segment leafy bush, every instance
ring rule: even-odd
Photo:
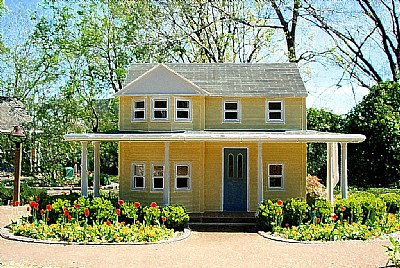
[[[275,201],[274,202],[270,200],[263,200],[259,206],[256,215],[256,219],[259,226],[264,230],[269,231],[273,231],[275,227],[280,226],[281,226],[283,219],[282,212],[283,214],[282,207],[283,203],[281,200]]]
[[[309,207],[305,200],[301,199],[291,199],[286,201],[285,200],[283,207],[283,221],[285,224],[294,225],[298,225],[302,224],[304,220],[308,218]]]
[[[327,200],[320,199],[316,199],[310,208],[310,220],[315,223],[318,221],[324,223],[326,223],[330,221],[331,216],[333,212],[333,208],[331,203]]]
[[[159,225],[160,223],[161,212],[160,209],[155,202],[152,202],[150,206],[146,207],[143,208],[143,216],[146,226],[153,225]]]
[[[391,244],[391,246],[383,246],[386,247],[386,253],[388,256],[388,260],[386,264],[386,267],[393,267],[387,265],[390,263],[394,265],[394,267],[400,267],[400,238],[394,238],[389,236],[389,240]]]
[[[186,227],[187,227],[189,220],[189,216],[186,211],[184,207],[181,205],[170,205],[162,208],[162,219],[163,225],[164,223],[167,228],[172,228],[176,230],[182,230]]]
[[[380,195],[380,197],[386,204],[386,211],[389,213],[391,213],[395,214],[399,212],[400,208],[400,194],[394,193],[388,193]]]
[[[320,179],[316,176],[314,176],[308,175],[306,179],[306,196],[307,202],[309,205],[313,203],[317,199],[327,199],[327,193],[326,188],[321,182],[320,184]]]

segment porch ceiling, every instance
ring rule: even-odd
[[[237,142],[268,142],[299,143],[325,143],[332,142],[355,143],[363,142],[366,138],[363,134],[348,134],[321,132],[307,130],[285,131],[263,131],[259,130],[251,131],[230,131],[208,130],[206,131],[187,131],[165,132],[120,131],[111,133],[85,133],[77,134],[71,133],[64,136],[65,140],[70,141],[139,141],[143,142],[166,141],[199,141],[218,142],[222,141]]]

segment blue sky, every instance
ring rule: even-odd
[[[309,93],[307,100],[307,107],[326,108],[338,114],[345,114],[361,100],[364,95],[368,93],[366,89],[358,87],[354,87],[355,97],[350,85],[345,85],[339,88],[336,87],[336,84],[342,74],[340,69],[334,66],[324,66],[314,63],[307,65],[311,73],[303,76],[305,82],[306,88]],[[2,33],[5,44],[10,44],[18,42],[28,32],[32,26],[29,20],[30,15],[30,10],[34,10],[39,0],[5,0],[5,3],[9,10],[7,17],[0,19],[0,32]]]

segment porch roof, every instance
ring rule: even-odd
[[[361,143],[367,138],[361,134],[348,134],[321,132],[310,130],[293,130],[279,131],[269,130],[235,131],[213,130],[206,130],[204,131],[184,131],[162,132],[127,131],[119,131],[107,133],[83,133],[79,134],[71,133],[64,136],[65,140],[70,141],[139,141],[143,142],[182,141],[202,141],[217,142],[221,141],[238,142],[262,142],[319,143],[337,142],[350,143]]]

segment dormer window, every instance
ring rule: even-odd
[[[169,119],[169,112],[168,114],[169,108],[169,99],[167,98],[159,98],[155,99],[152,99],[152,121],[168,121]]]
[[[268,101],[267,104],[267,113],[266,111],[267,117],[267,122],[284,122],[284,111],[283,106],[284,108],[283,101]]]
[[[134,99],[132,105],[132,121],[145,121],[146,119],[146,103],[145,99]]]
[[[191,112],[192,108],[191,101],[190,99],[175,99],[175,121],[190,121],[192,120],[192,116]]]
[[[238,101],[224,101],[223,106],[223,121],[226,122],[240,122],[240,102]]]

